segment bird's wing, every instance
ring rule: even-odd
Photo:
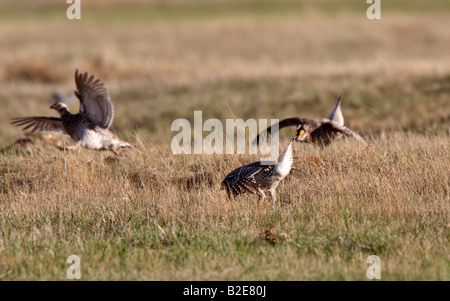
[[[59,132],[67,134],[60,118],[52,117],[26,117],[22,118],[13,118],[11,123],[17,126],[25,126],[23,130],[31,129],[31,134],[38,130],[39,131],[50,131]]]
[[[258,134],[253,143],[256,143],[256,145],[259,145],[261,139],[260,137],[264,132],[268,132],[267,133],[268,138],[271,134],[272,132],[272,127],[275,127],[273,126],[278,125],[278,129],[280,130],[285,127],[294,126],[296,126],[304,119],[296,117],[292,117],[292,118],[283,119],[283,120],[274,125],[267,128],[268,129]]]
[[[347,127],[343,125],[341,125],[333,121],[329,120],[328,120],[324,122],[323,122],[321,126],[322,129],[327,132],[338,132],[342,133],[359,141],[367,144],[367,142],[359,135],[351,130]]]
[[[89,76],[88,73],[79,74],[77,68],[75,75],[75,79],[77,90],[73,91],[80,101],[80,113],[84,113],[93,123],[105,129],[109,128],[113,120],[114,114],[113,106],[108,92],[104,85],[99,79],[95,79],[93,75]]]
[[[239,195],[237,194],[248,192],[254,194],[256,193],[255,189],[250,185],[256,182],[254,175],[264,169],[268,167],[267,165],[262,165],[261,162],[254,162],[254,163],[244,166],[238,168],[229,173],[222,182],[222,186],[227,190],[228,194]]]

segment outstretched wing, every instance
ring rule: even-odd
[[[255,189],[252,187],[251,183],[256,183],[254,176],[255,174],[268,167],[267,165],[262,165],[261,162],[254,162],[254,163],[244,166],[238,168],[229,173],[222,182],[222,186],[227,190],[228,195],[232,194],[236,196],[242,193],[248,192],[252,194],[256,193]]]
[[[366,144],[368,143],[359,135],[351,130],[347,127],[343,125],[341,125],[333,121],[328,120],[321,125],[322,130],[326,132],[342,133],[346,135],[347,136],[352,137],[357,140]]]
[[[25,117],[23,118],[13,118],[11,123],[17,126],[24,126],[23,130],[31,129],[31,133],[34,133],[36,131],[50,131],[59,132],[67,134],[60,118],[52,117]]]
[[[297,126],[303,119],[302,118],[294,117],[292,118],[288,118],[281,121],[276,125],[278,125],[278,129],[280,130],[285,127],[293,126]],[[260,133],[259,133],[253,142],[254,143],[256,143],[256,145],[259,145],[261,139],[262,133],[266,132],[264,131]],[[267,137],[269,137],[271,135],[272,131],[272,127],[276,126],[274,125],[269,127],[268,127],[266,131],[267,131]]]
[[[88,73],[79,74],[77,68],[75,75],[75,79],[77,90],[73,91],[80,101],[80,113],[84,113],[93,123],[105,129],[109,128],[113,120],[114,112],[112,103],[108,92],[103,83],[99,79],[95,79],[93,75],[89,76]]]

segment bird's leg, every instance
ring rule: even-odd
[[[272,201],[272,206],[274,209],[275,205],[275,204],[279,205],[279,202],[277,200],[276,193],[275,189],[271,189],[269,190]]]
[[[259,194],[258,202],[262,201],[263,199],[264,201],[265,195],[265,194],[263,190],[259,189],[258,190],[258,196]]]
[[[70,146],[65,146],[65,143],[63,147],[59,146],[57,146],[60,150],[67,151],[72,151],[76,150],[80,151],[81,147],[81,143],[77,142],[79,143],[74,144],[76,145]]]
[[[80,154],[81,148],[81,143],[77,142],[79,143],[76,143],[75,145],[67,147],[66,149],[72,151],[78,151],[78,155]]]
[[[119,156],[119,155],[116,151],[112,149],[107,149],[109,150],[117,156]]]

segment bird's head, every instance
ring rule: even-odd
[[[62,102],[55,102],[50,108],[55,110],[59,113],[62,114],[66,112],[69,112],[69,110],[66,104]]]
[[[298,125],[296,131],[295,140],[299,142],[307,142],[311,140],[311,136],[310,134],[311,130],[309,128],[308,124],[302,124],[302,123]]]

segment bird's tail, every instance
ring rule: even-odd
[[[293,160],[293,140],[291,140],[291,141],[287,147],[284,151],[280,156],[275,164],[274,168],[275,172],[276,172],[283,175],[287,175],[290,171],[292,166]]]
[[[344,118],[341,109],[341,105],[342,95],[339,95],[338,100],[335,107],[329,116],[328,119],[335,122],[340,125],[344,125]]]

